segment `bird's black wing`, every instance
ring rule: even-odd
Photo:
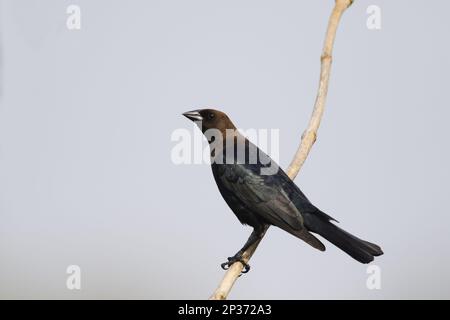
[[[286,182],[279,172],[271,175],[261,175],[262,164],[241,164],[235,163],[233,164],[213,164],[213,170],[216,181],[222,191],[232,194],[234,198],[241,202],[242,206],[246,208],[265,222],[279,227],[284,230],[300,238],[316,248],[323,251],[326,247],[304,227],[302,214],[290,198],[286,186]]]
[[[330,216],[325,213],[313,205],[300,189],[287,175],[284,171],[280,168],[278,173],[277,180],[279,180],[283,187],[286,193],[297,208],[304,216],[306,214],[320,217],[326,221],[334,221],[338,222],[337,220]]]

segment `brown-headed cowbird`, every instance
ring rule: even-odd
[[[368,263],[383,253],[378,245],[362,240],[336,226],[332,221],[337,221],[313,205],[298,187],[272,159],[239,133],[234,125],[227,115],[222,112],[211,109],[203,109],[183,113],[187,118],[195,122],[205,135],[210,145],[212,170],[217,186],[224,199],[242,224],[251,225],[254,229],[246,243],[233,257],[229,257],[227,262],[221,265],[225,269],[238,260],[245,265],[244,273],[248,271],[249,267],[242,259],[243,252],[261,238],[267,225],[274,225],[303,240],[318,250],[325,251],[325,245],[317,238],[312,233],[322,236],[361,263]]]

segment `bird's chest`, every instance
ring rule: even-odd
[[[230,172],[225,172],[224,167],[220,167],[225,165],[217,165],[217,164],[212,167],[215,180],[219,190],[222,196],[227,204],[234,213],[241,223],[253,226],[254,227],[260,224],[260,222],[252,211],[247,205],[247,204],[238,198],[234,193],[232,184],[236,183],[240,183],[240,181],[235,181],[231,177],[226,175]]]

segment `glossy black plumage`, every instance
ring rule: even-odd
[[[198,126],[205,134],[210,128],[222,133],[224,139],[223,143],[216,143],[212,152],[212,171],[219,190],[225,201],[235,214],[241,223],[252,226],[254,231],[245,245],[234,257],[229,258],[229,262],[240,261],[242,252],[261,237],[266,225],[274,225],[303,240],[318,250],[325,251],[325,245],[310,232],[319,234],[360,262],[365,263],[371,262],[374,257],[383,253],[379,246],[360,239],[337,227],[332,221],[336,221],[313,205],[296,185],[275,162],[249,141],[236,133],[232,144],[226,144],[226,130],[235,130],[236,128],[225,114],[217,110],[206,109],[195,111],[185,114],[190,120],[201,121]],[[236,151],[240,148],[245,151],[245,158]]]

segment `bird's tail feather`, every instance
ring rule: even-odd
[[[320,217],[310,215],[305,221],[305,224],[309,231],[316,233],[320,235],[361,263],[369,263],[374,260],[374,256],[379,256],[383,254],[382,249],[377,245],[360,239],[335,225],[331,222]]]

